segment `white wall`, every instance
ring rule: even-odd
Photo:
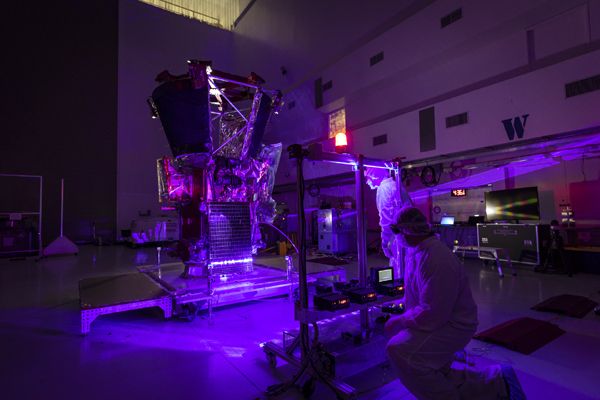
[[[322,110],[316,110],[314,106],[314,81],[326,67],[340,64],[340,60],[351,52],[369,42],[390,27],[403,20],[414,9],[420,9],[432,2],[423,0],[380,0],[368,3],[363,0],[298,1],[294,0],[262,0],[256,2],[235,30],[237,66],[246,66],[266,78],[270,86],[284,91],[286,103],[295,102],[295,108],[290,110],[286,107],[279,120],[274,122],[267,141],[304,142],[323,136],[327,126]],[[280,69],[283,65],[288,73],[282,75]]]
[[[600,12],[585,1],[564,1],[508,1],[504,2],[476,1],[465,2],[440,1],[352,52],[338,62],[322,71],[323,81],[333,80],[333,88],[325,93],[325,112],[345,104],[348,122],[355,144],[355,151],[370,153],[372,137],[384,133],[397,139],[387,145],[386,154],[405,156],[410,159],[490,145],[504,141],[505,135],[500,120],[524,113],[538,112],[529,121],[527,137],[561,132],[599,122],[591,104],[599,99],[596,93],[564,101],[564,83],[596,74],[597,54],[570,58],[565,55],[565,61],[546,68],[528,70],[527,30],[534,30],[536,57],[539,66],[547,56],[590,42],[590,21],[596,21],[590,13]],[[438,151],[421,154],[418,148],[418,110],[429,105],[436,105]],[[473,123],[454,129],[453,134],[463,129],[465,135],[444,140],[442,124],[446,116],[469,110]],[[439,28],[439,17],[459,6],[463,8],[463,19],[443,29]],[[381,50],[385,51],[385,60],[371,68],[368,63],[369,57]],[[498,75],[508,72],[516,77],[505,81]],[[482,89],[473,91],[468,86],[478,84]],[[461,95],[453,95],[453,91],[469,91]],[[437,96],[444,96],[445,101],[436,101]],[[492,77],[496,82],[485,83]]]
[[[600,103],[600,90],[571,98],[565,98],[564,84],[598,74],[600,62],[600,49],[566,61],[449,99],[435,104],[436,124],[436,150],[421,152],[419,146],[419,116],[417,111],[407,113],[355,130],[353,136],[356,150],[370,156],[377,154],[387,158],[402,156],[409,160],[508,143],[509,140],[502,124],[502,120],[528,114],[524,139],[550,135],[600,125],[600,115],[594,105]],[[445,129],[445,118],[462,112],[469,112],[469,124]],[[384,146],[372,146],[372,137],[388,133],[388,144]]]
[[[138,211],[157,206],[155,192],[154,159],[169,151],[159,124],[148,119],[145,98],[154,88],[153,77],[163,68],[184,73],[186,58],[213,59],[220,69],[242,74],[255,71],[267,80],[267,87],[284,89],[286,103],[295,102],[295,108],[285,107],[281,115],[272,122],[266,140],[272,142],[283,140],[284,144],[304,143],[324,138],[327,134],[327,113],[344,105],[354,151],[381,158],[405,157],[410,160],[505,143],[509,141],[500,121],[529,113],[524,139],[600,125],[596,104],[600,101],[600,91],[565,99],[563,84],[599,73],[600,57],[600,0],[510,0],[499,2],[490,0],[382,1],[367,3],[357,0],[306,1],[280,0],[256,1],[233,33],[219,30],[163,12],[131,0],[122,0],[120,4],[119,117],[119,227],[123,227]],[[422,153],[419,148],[418,111],[430,105],[436,108],[436,150]],[[333,87],[324,93],[324,107],[314,108],[314,80],[333,81]],[[322,165],[306,168],[307,178],[342,173],[348,169]],[[277,183],[293,182],[295,175],[294,168],[284,152]],[[469,124],[449,129],[445,128],[444,117],[465,111],[469,113]],[[439,18],[461,7],[464,14],[462,19],[442,29]],[[373,147],[371,138],[385,133],[389,136],[387,145]],[[384,61],[369,67],[369,58],[380,51],[385,51]],[[557,171],[548,169],[539,177],[555,181]]]
[[[600,91],[566,99],[564,84],[600,73],[600,1],[569,0],[531,1],[466,1],[438,0],[399,24],[391,25],[327,65],[309,71],[312,75],[308,82],[290,86],[295,89],[285,95],[287,99],[296,101],[296,108],[286,111],[276,125],[278,135],[288,142],[308,142],[327,136],[326,117],[328,112],[344,106],[354,152],[381,158],[403,157],[412,160],[510,143],[501,121],[529,113],[523,140],[587,128],[600,125],[597,105],[600,101]],[[574,171],[577,161],[562,161],[558,165],[546,167],[514,178],[514,186],[539,186],[542,205],[542,218],[545,222],[557,217],[558,205],[570,196],[568,186],[580,179]],[[418,111],[429,106],[435,106],[436,122],[436,150],[420,152]],[[313,81],[320,77],[325,82],[332,79],[333,87],[324,93],[325,105],[315,110]],[[310,178],[343,172],[339,167],[307,166],[305,173]],[[464,112],[469,112],[469,124],[445,129],[445,117]],[[463,18],[445,28],[440,29],[440,17],[462,6]],[[293,181],[296,172],[292,166],[278,175],[278,183]],[[369,66],[369,57],[381,51],[385,52],[384,60],[374,66]],[[373,147],[372,137],[387,133],[388,144]],[[593,160],[585,164],[588,180],[597,164]],[[494,189],[504,185],[504,180],[494,182]]]
[[[385,25],[401,19],[403,12],[416,4],[426,4],[431,1],[399,0],[379,0],[368,4],[361,0],[330,0],[326,1],[312,0],[307,1],[285,0],[257,0],[235,29],[235,34],[241,36],[251,43],[261,43],[262,50],[244,43],[235,48],[240,67],[249,68],[267,76],[270,83],[288,92],[307,81],[312,85],[315,73],[338,60],[351,50],[370,40]],[[285,66],[287,73],[284,77],[280,71],[280,66]]]
[[[417,158],[424,156],[416,149],[417,111],[429,105],[444,107],[437,112],[440,120],[452,112],[468,111],[473,107],[498,113],[480,116],[484,120],[495,123],[523,110],[545,112],[551,107],[553,116],[557,108],[566,114],[542,123],[540,117],[531,120],[531,135],[555,133],[564,127],[585,125],[591,118],[578,114],[591,110],[582,110],[578,100],[572,99],[565,107],[563,85],[570,80],[579,79],[595,73],[596,56],[588,57],[600,33],[600,6],[598,0],[474,1],[441,0],[433,3],[406,19],[398,18],[392,22],[372,17],[373,7],[362,6],[358,15],[365,18],[365,25],[373,27],[360,37],[362,24],[355,24],[358,7],[353,1],[347,9],[353,9],[342,23],[335,20],[335,14],[321,3],[333,4],[337,2],[315,2],[265,1],[256,4],[244,19],[237,33],[272,45],[274,57],[262,61],[263,67],[272,68],[274,77],[280,64],[287,65],[289,72],[284,78],[275,80],[274,84],[294,89],[286,93],[286,100],[296,101],[296,108],[285,111],[272,135],[288,142],[305,142],[326,135],[323,118],[329,111],[344,106],[357,151],[369,153],[371,136],[383,133],[398,136],[403,146],[390,142],[386,153]],[[313,81],[319,78],[333,81],[333,88],[324,93],[325,105],[318,110],[314,108]],[[467,139],[483,138],[470,147],[487,145],[487,134],[490,129],[505,137],[501,126],[486,127],[470,125],[463,127],[472,135]],[[458,7],[463,9],[463,19],[440,29],[440,18]],[[395,8],[386,4],[382,10],[390,15],[407,9],[409,2],[398,2]],[[530,65],[526,31],[533,31],[534,57]],[[369,67],[369,58],[380,51],[385,51],[384,61]],[[341,39],[340,25],[354,27],[346,33],[362,40]],[[558,54],[579,47],[580,54],[562,54],[558,60],[551,60]],[[439,152],[456,151],[442,140]],[[255,69],[261,68],[259,58],[247,57]],[[596,94],[589,94],[585,103],[596,101]],[[311,12],[317,18],[306,21]],[[323,19],[329,23],[314,23]]]
[[[212,60],[216,68],[227,70],[232,64],[233,33],[218,29],[199,22],[172,14],[134,0],[119,0],[118,122],[118,176],[117,199],[117,230],[129,228],[132,219],[136,218],[139,211],[151,210],[153,215],[160,215],[157,192],[156,159],[171,154],[167,141],[159,121],[151,119],[146,100],[157,85],[154,80],[157,74],[166,69],[175,75],[187,72],[186,60],[193,58]]]

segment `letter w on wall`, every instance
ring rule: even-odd
[[[529,114],[525,114],[520,117],[515,117],[514,119],[510,119],[502,120],[502,123],[507,134],[509,140],[511,141],[515,139],[515,133],[518,139],[523,138],[524,134],[524,128],[526,124]]]

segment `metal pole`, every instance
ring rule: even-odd
[[[213,300],[214,296],[213,279],[212,267],[208,266],[207,278],[207,282],[208,300],[207,304],[209,325],[210,323],[212,326],[213,320]]]
[[[286,275],[289,286],[288,300],[291,301],[293,300],[293,293],[294,289],[293,280],[293,266],[292,257],[288,255],[289,256],[285,256],[287,271],[286,269],[287,275]]]
[[[38,233],[38,257],[42,258],[43,245],[42,236],[43,206],[43,178],[41,175],[39,178],[39,210]]]
[[[363,155],[358,155],[355,170],[356,199],[357,219],[357,246],[358,254],[359,282],[362,287],[367,287],[367,266],[366,243],[366,233],[364,197],[364,186],[365,182],[364,173]],[[368,310],[361,310],[361,327],[366,330],[369,329]]]
[[[290,157],[296,159],[297,173],[297,188],[299,237],[300,244],[298,272],[299,274],[299,304],[301,311],[308,310],[308,304],[307,272],[306,261],[306,235],[304,201],[304,188],[303,165],[303,161],[305,154],[305,150],[299,145],[296,144],[289,147]],[[301,347],[301,361],[306,360],[309,340],[309,328],[308,323],[300,322],[300,340],[303,345]]]
[[[300,241],[299,264],[299,279],[301,307],[308,308],[307,281],[306,260],[305,231],[305,213],[303,201],[303,195],[302,191],[304,190],[303,166],[302,156],[297,158],[297,185],[298,197],[299,237]]]
[[[298,195],[299,234],[300,238],[299,269],[299,293],[301,308],[304,309],[308,309],[307,267],[306,263],[305,214],[303,199],[304,182],[303,173],[303,155],[300,155],[297,160],[297,173],[298,177],[297,181]],[[300,330],[301,340],[305,340],[304,344],[309,342],[309,326],[305,323],[300,323]],[[302,346],[302,360],[304,360],[307,355],[305,346]]]
[[[240,135],[243,131],[247,129],[247,125],[245,125],[245,126],[241,128],[224,143],[211,154],[215,154],[217,153],[224,147],[228,144],[234,139]]]
[[[210,80],[213,77],[210,77],[209,80],[211,87],[219,92],[221,96],[225,98],[225,99],[230,105],[245,121],[247,123],[248,121],[241,111],[234,105],[232,101],[230,101],[226,95]]]
[[[254,89],[258,89],[260,87],[257,85],[251,84],[249,83],[225,78],[210,74],[209,75],[210,79],[227,82],[227,83],[231,83],[250,88]]]
[[[63,235],[63,231],[64,211],[64,178],[61,178],[61,210],[60,233],[60,237],[64,236]]]
[[[396,173],[395,177],[397,193],[398,197],[399,197],[400,207],[408,206],[409,205],[413,206],[412,200],[406,189],[403,185],[401,174],[402,170],[401,167],[400,162],[395,162],[394,166]],[[397,243],[394,245],[395,259],[394,271],[395,279],[404,279],[404,275],[406,259],[406,250],[404,247],[400,247]]]

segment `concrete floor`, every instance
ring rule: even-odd
[[[269,299],[218,309],[212,324],[202,317],[190,322],[163,319],[160,310],[142,310],[101,317],[93,323],[91,333],[85,337],[79,335],[78,281],[83,278],[135,271],[136,265],[150,264],[155,260],[152,249],[134,250],[119,246],[105,247],[83,246],[78,256],[67,256],[35,262],[31,259],[18,261],[0,260],[0,399],[7,399],[249,399],[264,398],[263,391],[269,385],[285,380],[292,371],[287,364],[271,370],[259,346],[262,342],[280,338],[283,330],[295,328],[291,303],[284,298]],[[578,274],[572,278],[536,274],[523,266],[517,277],[508,276],[501,280],[493,270],[476,260],[467,260],[466,265],[474,295],[479,306],[480,330],[519,316],[529,316],[554,322],[568,333],[528,356],[473,340],[467,348],[471,360],[480,365],[499,362],[511,364],[516,370],[529,399],[600,399],[600,318],[591,313],[581,320],[531,311],[531,306],[551,296],[566,293],[584,295],[600,302],[600,275]],[[361,390],[361,399],[408,399],[412,398],[397,380],[375,388],[385,379],[381,372],[352,380]],[[320,399],[334,398],[326,388],[319,387],[314,397]],[[385,260],[371,257],[369,265],[383,265]],[[291,392],[278,398],[302,398],[298,393]],[[349,278],[355,275],[355,264],[348,265]],[[375,356],[382,356],[384,350],[378,349]]]

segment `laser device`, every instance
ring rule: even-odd
[[[346,308],[350,306],[350,299],[345,295],[337,293],[332,293],[328,294],[318,294],[313,297],[313,304],[316,309],[322,310],[333,311]]]
[[[394,297],[403,295],[404,291],[404,282],[401,280],[394,280],[393,267],[382,267],[378,268],[371,268],[371,281],[376,292],[382,295]]]
[[[368,288],[353,288],[346,290],[342,291],[343,294],[347,296],[352,303],[363,304],[375,301],[377,300],[377,294],[375,290]]]

